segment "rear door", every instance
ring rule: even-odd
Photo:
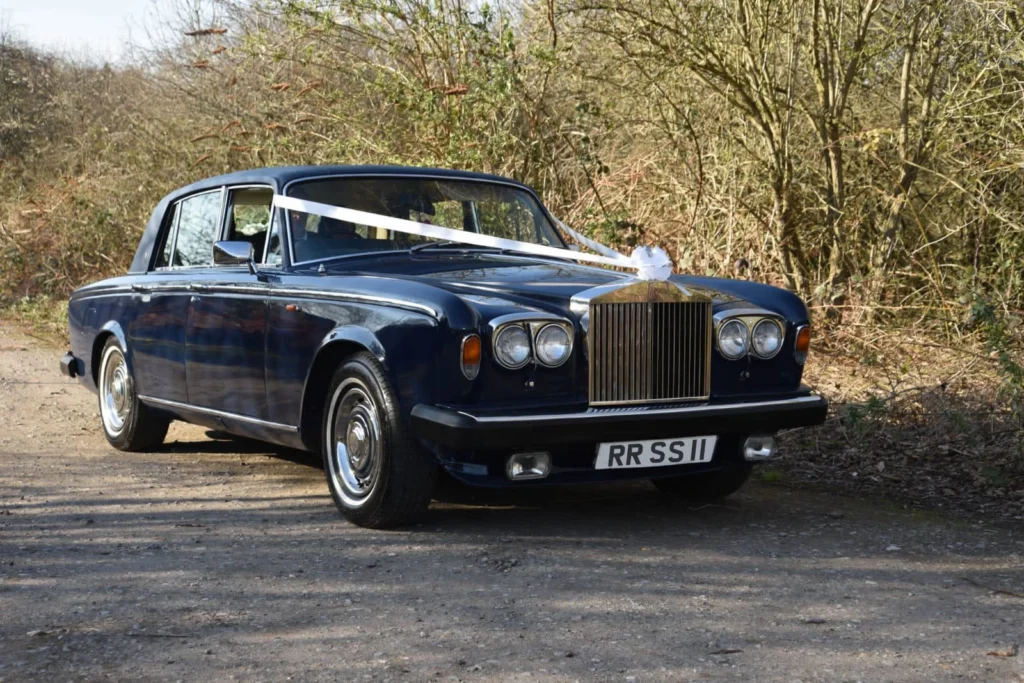
[[[162,225],[157,254],[150,270],[133,285],[133,300],[137,313],[126,331],[132,352],[136,388],[139,396],[183,403],[188,402],[185,375],[185,336],[190,294],[188,270],[174,265],[175,238],[182,205],[180,200],[170,207]],[[219,197],[220,189],[211,193]]]
[[[190,309],[186,331],[185,368],[189,404],[255,419],[267,419],[264,355],[269,285],[264,277],[251,274],[247,266],[216,266],[213,262],[213,243],[221,239],[250,242],[253,246],[257,262],[264,260],[270,221],[270,206],[273,194],[270,187],[227,187],[223,203],[197,205],[194,212],[183,206],[179,227],[179,245],[184,237],[189,261],[197,267],[191,286]]]

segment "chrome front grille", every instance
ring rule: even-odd
[[[707,301],[681,301],[666,302],[653,301],[629,303],[591,303],[589,310],[589,399],[591,405],[668,402],[706,399],[710,394],[710,361],[712,320],[711,303]]]

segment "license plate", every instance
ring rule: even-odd
[[[595,468],[600,470],[667,466],[710,462],[717,439],[716,435],[670,439],[601,443],[598,447]]]

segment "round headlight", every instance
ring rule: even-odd
[[[729,320],[719,327],[718,338],[718,346],[722,355],[731,360],[738,359],[747,353],[749,340],[749,331],[746,325],[740,320]]]
[[[766,359],[774,357],[780,350],[783,342],[783,334],[782,329],[776,321],[768,319],[763,319],[754,326],[752,336],[751,345],[755,354],[760,357]]]
[[[541,329],[537,335],[535,341],[537,357],[545,366],[555,367],[564,363],[570,355],[571,349],[571,337],[563,326],[556,324],[549,324]]]
[[[494,350],[497,360],[504,366],[511,369],[519,368],[525,365],[530,357],[530,340],[529,335],[525,329],[518,325],[509,325],[498,332],[494,341]]]

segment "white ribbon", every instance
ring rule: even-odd
[[[657,247],[638,247],[629,257],[585,237],[558,221],[560,227],[583,245],[599,253],[598,255],[496,237],[368,212],[346,208],[275,194],[272,202],[275,207],[408,234],[474,245],[619,267],[636,269],[638,278],[642,280],[666,280],[671,274],[671,261],[665,251]]]

